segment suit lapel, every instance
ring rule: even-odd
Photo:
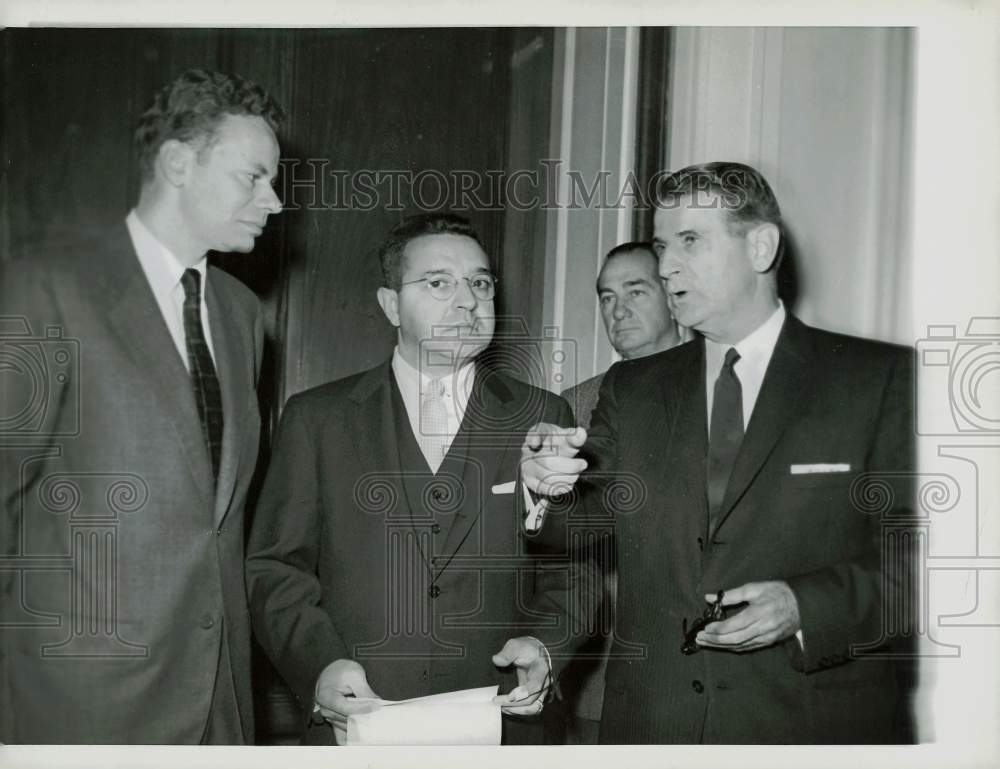
[[[673,539],[689,543],[704,535],[708,515],[706,489],[707,421],[706,414],[704,341],[700,337],[687,346],[685,358],[672,367],[672,376],[665,377],[663,395],[667,417],[667,450],[663,452],[658,475],[666,499],[683,499],[686,503],[674,505],[672,509],[691,511],[683,520],[671,521],[671,525],[662,527]],[[660,445],[661,439],[648,445]],[[662,429],[654,424],[651,429]],[[679,533],[677,527],[683,527]]]
[[[511,393],[496,376],[492,376],[477,364],[476,377],[460,430],[451,447],[446,463],[453,467],[452,458],[461,463],[462,485],[466,492],[465,500],[454,517],[445,538],[442,552],[450,554],[459,547],[470,530],[484,515],[490,499],[493,485],[506,479],[499,478],[500,469],[506,465],[507,453],[512,450],[512,443],[519,437],[514,427],[514,414],[510,412]],[[482,526],[490,525],[492,521],[482,520]],[[486,536],[484,527],[480,536]]]
[[[720,509],[717,529],[721,527],[762,467],[788,425],[797,418],[803,404],[809,401],[810,379],[813,368],[809,363],[809,348],[804,325],[793,316],[788,315],[767,368],[745,437],[736,460]]]
[[[172,414],[171,424],[182,447],[184,457],[197,487],[209,501],[213,497],[210,459],[202,434],[190,378],[159,309],[156,299],[135,254],[126,228],[123,223],[115,232],[106,254],[110,265],[107,271],[98,271],[97,289],[100,293],[99,301],[109,305],[108,319],[113,329],[146,379],[153,397],[160,403],[163,411]]]
[[[349,397],[358,406],[353,412],[353,434],[356,440],[356,454],[364,473],[378,473],[383,481],[389,484],[395,493],[395,498],[404,504],[407,498],[400,471],[398,445],[393,416],[392,379],[390,361],[363,374]]]
[[[246,339],[241,333],[228,309],[223,303],[221,294],[212,281],[207,280],[205,296],[215,359],[216,373],[221,386],[224,421],[224,430],[219,472],[216,484],[215,511],[215,524],[219,524],[225,516],[234,492],[243,438],[243,415],[247,414],[246,394],[248,390],[244,375],[248,361],[252,361],[253,351],[247,348]]]

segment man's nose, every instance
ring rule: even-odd
[[[457,281],[456,292],[454,300],[456,306],[464,309],[473,310],[478,306],[478,300],[471,288],[469,280],[465,278],[459,278]]]
[[[630,314],[630,310],[624,301],[620,301],[616,300],[613,309],[613,318],[617,320],[622,320]]]
[[[678,261],[672,255],[671,251],[665,249],[660,253],[659,260],[659,276],[666,279],[679,271]]]
[[[270,185],[264,183],[262,192],[259,194],[255,205],[271,214],[276,214],[281,212],[282,208],[282,204],[274,188]]]

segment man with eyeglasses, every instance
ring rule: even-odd
[[[514,496],[521,442],[535,421],[571,424],[572,415],[564,400],[495,371],[482,355],[494,337],[496,280],[477,234],[465,219],[447,213],[410,216],[393,229],[379,251],[384,284],[376,294],[383,312],[397,330],[397,345],[390,359],[370,370],[295,396],[286,405],[248,548],[248,586],[254,630],[266,653],[312,715],[304,742],[345,744],[348,716],[375,709],[372,698],[398,700],[496,683],[501,687],[505,743],[542,742],[541,698],[514,682],[538,676],[546,689],[548,660],[540,643],[520,637],[532,623],[528,610],[535,563]],[[525,651],[516,659],[502,650],[512,636]]]

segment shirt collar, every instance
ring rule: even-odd
[[[169,249],[158,240],[139,217],[135,209],[132,209],[126,218],[126,224],[141,265],[154,292],[158,296],[170,297],[180,284],[181,278],[186,268]],[[203,296],[207,269],[207,257],[202,257],[192,268],[200,272]]]
[[[391,366],[401,390],[422,394],[425,390],[427,383],[433,380],[434,378],[416,369],[401,356],[398,346],[394,348]],[[461,366],[455,376],[445,376],[440,379],[446,396],[452,396],[457,388],[461,402],[467,401],[472,386],[474,370],[474,361],[469,361]]]
[[[767,320],[736,344],[723,344],[706,339],[706,372],[716,372],[720,370],[726,353],[730,348],[735,348],[740,356],[740,360],[748,363],[755,362],[769,362],[786,317],[786,311],[782,302],[779,298],[778,306]]]

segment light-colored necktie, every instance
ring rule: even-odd
[[[434,379],[427,382],[420,401],[420,434],[418,440],[426,460],[433,473],[437,473],[447,451],[449,443],[447,411],[444,399],[445,387],[441,379]]]

